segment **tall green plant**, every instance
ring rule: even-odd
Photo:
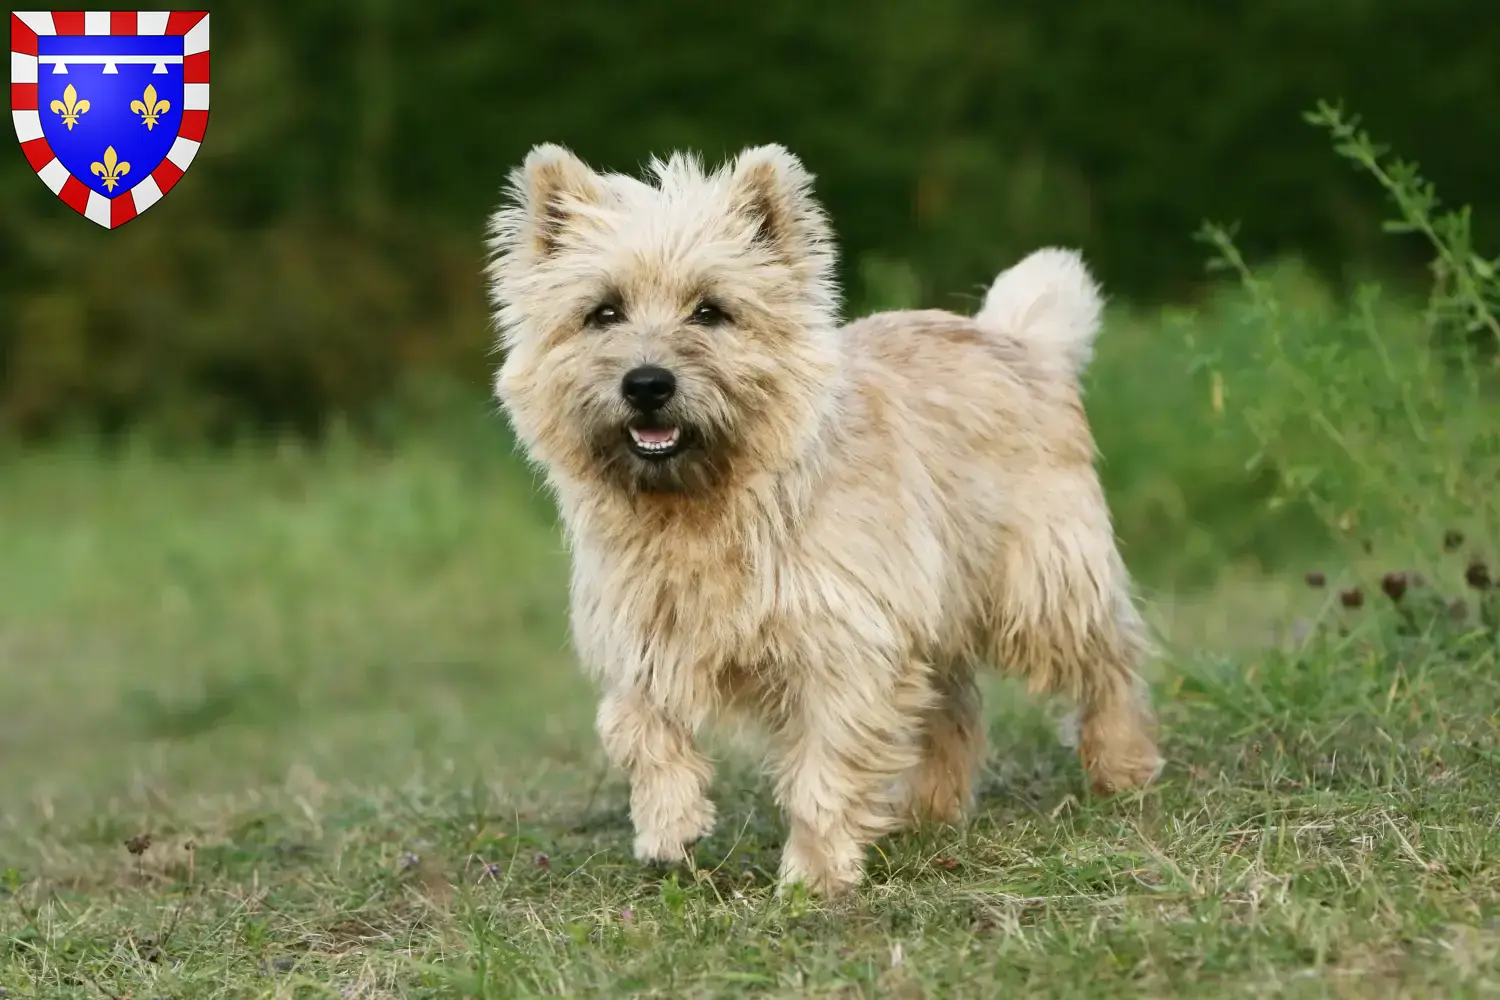
[[[1425,309],[1384,308],[1382,288],[1369,283],[1356,289],[1353,308],[1337,315],[1303,306],[1281,293],[1272,280],[1247,264],[1228,226],[1205,224],[1199,237],[1214,249],[1211,268],[1235,274],[1248,295],[1235,335],[1249,338],[1251,365],[1217,366],[1214,355],[1201,359],[1224,390],[1227,410],[1242,417],[1258,447],[1249,465],[1274,467],[1281,483],[1273,504],[1301,501],[1311,505],[1340,536],[1369,545],[1422,546],[1464,524],[1473,537],[1496,539],[1500,507],[1500,349],[1500,260],[1475,251],[1468,208],[1445,209],[1415,163],[1394,157],[1340,108],[1323,102],[1306,119],[1329,133],[1335,152],[1380,185],[1396,212],[1384,229],[1425,239],[1431,253],[1431,286]]]

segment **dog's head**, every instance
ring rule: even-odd
[[[532,459],[574,482],[600,481],[631,492],[703,491],[748,475],[784,469],[812,446],[830,409],[830,383],[839,369],[834,251],[827,222],[810,191],[811,177],[796,158],[778,145],[750,149],[713,173],[685,154],[652,163],[650,181],[594,171],[566,149],[546,144],[533,150],[512,176],[508,202],[491,220],[493,260],[487,274],[505,356],[496,380],[497,394]]]

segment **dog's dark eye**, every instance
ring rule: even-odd
[[[617,324],[624,318],[623,313],[616,305],[606,303],[598,306],[589,314],[586,321],[590,326],[599,327],[607,327]]]
[[[696,324],[706,326],[718,326],[728,321],[727,315],[717,306],[710,302],[703,302],[696,307],[691,316],[691,321]]]

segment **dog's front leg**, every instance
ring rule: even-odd
[[[778,768],[777,796],[789,822],[789,835],[783,853],[780,873],[783,884],[801,883],[823,896],[836,896],[861,882],[867,846],[898,824],[899,778],[922,760],[921,727],[924,715],[937,701],[925,664],[909,663],[891,671],[871,670],[810,671],[798,682],[798,696],[780,733],[782,745]]]
[[[597,727],[606,755],[627,772],[631,788],[630,807],[635,834],[634,852],[639,861],[676,862],[684,858],[687,848],[712,830],[716,812],[705,791],[712,776],[712,765],[694,746],[692,726],[648,699],[642,692],[626,688],[608,691],[599,707]]]

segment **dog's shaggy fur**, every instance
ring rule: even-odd
[[[1077,385],[1100,321],[1100,293],[1076,253],[1042,249],[1000,275],[973,318],[940,311],[887,312],[840,326],[831,232],[801,162],[779,146],[754,147],[712,173],[686,155],[652,163],[652,181],[595,172],[564,148],[540,145],[513,174],[509,203],[493,216],[490,285],[504,356],[495,387],[525,449],[556,491],[573,555],[572,628],[579,655],[604,688],[597,725],[606,753],[629,773],[637,858],[675,861],[714,824],[709,765],[694,737],[716,713],[738,711],[761,723],[772,738],[775,792],[789,823],[781,876],[829,895],[859,883],[867,845],[908,818],[958,821],[967,807],[986,738],[974,673],[987,662],[1074,701],[1079,713],[1078,751],[1095,788],[1107,792],[1144,785],[1161,767],[1138,665],[1149,649],[1094,467],[1095,449]],[[628,404],[621,379],[644,364],[672,373],[677,387],[663,406]]]

